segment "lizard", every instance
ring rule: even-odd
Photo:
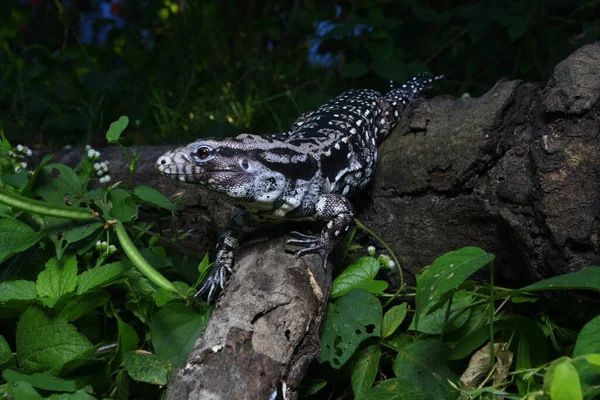
[[[162,175],[188,183],[197,184],[222,195],[231,203],[241,209],[221,232],[217,241],[215,261],[212,268],[196,296],[207,293],[207,301],[211,301],[218,288],[223,289],[229,275],[233,272],[234,252],[242,236],[263,224],[289,220],[302,221],[324,221],[325,225],[319,234],[291,232],[286,244],[300,247],[296,255],[314,253],[320,255],[324,269],[329,254],[349,229],[353,221],[354,211],[348,197],[365,187],[374,175],[377,156],[377,146],[395,127],[405,106],[443,76],[431,77],[424,72],[385,94],[369,89],[353,89],[345,92],[316,109],[299,117],[287,132],[268,136],[244,134],[229,138],[201,139],[163,154],[156,160],[156,167]]]

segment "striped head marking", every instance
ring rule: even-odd
[[[260,207],[269,205],[282,195],[286,187],[286,178],[282,170],[270,166],[265,160],[270,158],[280,150],[283,143],[255,135],[244,134],[233,138],[217,139],[203,139],[163,154],[156,162],[156,168],[163,174],[171,178],[190,183],[197,184],[226,196],[235,204],[243,208],[245,204],[250,204]]]

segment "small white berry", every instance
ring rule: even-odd
[[[20,144],[19,143],[16,147],[17,151],[22,152],[23,152],[23,146]]]

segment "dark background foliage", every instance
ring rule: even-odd
[[[424,70],[447,76],[436,88],[437,93],[481,95],[502,77],[545,83],[555,64],[575,49],[600,37],[600,6],[597,0],[491,1],[356,0],[352,1],[154,0],[137,1],[131,0],[8,0],[0,9],[0,126],[12,140],[36,146],[52,147],[86,143],[100,145],[109,123],[126,114],[133,122],[127,136],[130,143],[139,144],[186,142],[202,136],[224,136],[242,132],[269,133],[284,131],[300,115],[348,88],[388,89],[390,79],[398,83]]]

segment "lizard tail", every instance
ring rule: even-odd
[[[393,129],[396,125],[403,111],[409,103],[419,97],[420,93],[431,88],[434,82],[443,78],[443,75],[432,77],[427,73],[421,73],[406,82],[397,88],[393,88],[384,96],[380,99],[380,107],[383,110],[379,120],[376,122],[378,126],[378,142],[382,141]]]

